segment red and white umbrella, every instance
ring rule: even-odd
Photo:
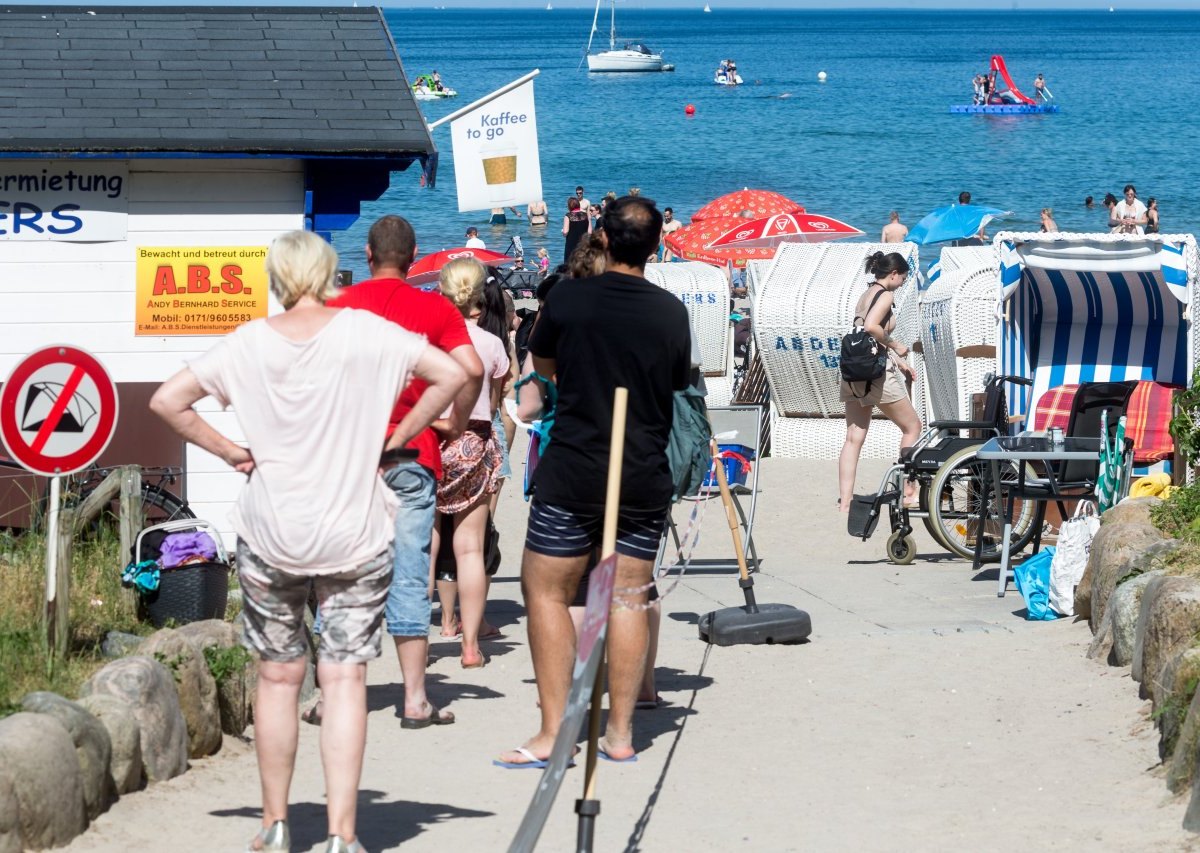
[[[747,211],[752,219],[780,213],[804,212],[805,207],[775,191],[744,189],[720,196],[701,207],[692,217],[693,222],[703,221],[725,216],[746,216]]]
[[[452,260],[463,258],[472,258],[487,266],[501,266],[514,263],[514,259],[506,255],[485,249],[461,247],[443,250],[426,256],[413,263],[405,279],[411,284],[427,284],[438,280],[441,269]]]
[[[749,260],[768,260],[774,257],[779,245],[786,242],[819,242],[861,235],[861,231],[829,217],[799,213],[778,215],[759,220],[748,220],[739,216],[728,216],[696,222],[667,235],[665,242],[668,249],[680,259],[699,261],[719,266],[731,265],[743,268]],[[821,224],[809,226],[800,224],[808,221]]]
[[[846,223],[831,217],[805,212],[777,214],[759,219],[745,221],[732,227],[709,244],[709,249],[732,248],[774,248],[783,243],[815,243],[862,235],[862,231]]]

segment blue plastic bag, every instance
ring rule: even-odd
[[[1013,567],[1014,582],[1018,590],[1025,600],[1027,612],[1026,619],[1032,621],[1049,621],[1058,618],[1058,614],[1050,608],[1049,601],[1050,571],[1055,547],[1046,547],[1020,564]]]

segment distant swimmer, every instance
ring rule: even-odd
[[[1084,199],[1084,204],[1085,208],[1090,210],[1094,208],[1094,201],[1093,196],[1089,195]]]
[[[882,228],[881,241],[885,243],[897,243],[904,242],[909,232],[909,228],[900,222],[900,217],[898,211],[891,211],[889,223]]]

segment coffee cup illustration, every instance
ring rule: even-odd
[[[516,201],[514,192],[518,175],[518,150],[515,146],[492,147],[481,151],[481,161],[485,182],[489,189],[490,200],[495,203],[512,203]]]

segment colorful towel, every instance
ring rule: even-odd
[[[1144,381],[1138,383],[1130,398],[1127,409],[1128,437],[1134,442],[1134,464],[1151,464],[1171,459],[1174,451],[1173,440],[1169,432],[1169,425],[1172,414],[1173,396],[1178,387],[1163,383]]]
[[[1068,425],[1073,400],[1079,385],[1075,384],[1068,384],[1049,389],[1037,402],[1034,411],[1032,430],[1036,432],[1044,432],[1053,427],[1057,427],[1066,430]]]
[[[1131,396],[1126,410],[1127,424],[1127,436],[1134,444],[1134,462],[1138,465],[1147,465],[1171,459],[1173,455],[1173,440],[1169,433],[1173,396],[1178,386],[1150,381],[1139,381]],[[1068,384],[1048,390],[1039,400],[1034,410],[1033,431],[1046,431],[1052,427],[1067,428],[1073,400],[1080,385]]]

